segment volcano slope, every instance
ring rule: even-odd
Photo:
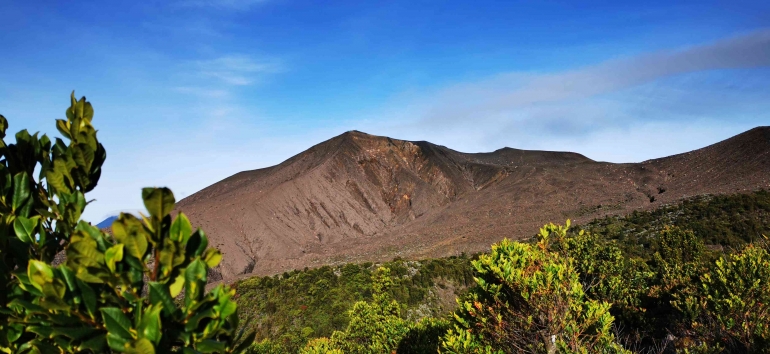
[[[514,239],[532,236],[544,222],[563,222],[568,218],[581,222],[600,217],[656,207],[695,195],[733,193],[770,187],[770,127],[759,127],[705,148],[682,154],[638,163],[619,164],[594,161],[577,153],[532,151],[505,148],[489,153],[462,153],[423,141],[411,142],[351,131],[319,144],[276,166],[235,174],[180,201],[175,209],[185,213],[208,234],[212,245],[222,250],[224,256],[220,271],[226,282],[246,274],[267,275],[294,269],[339,263],[389,260],[395,257],[410,258],[439,257],[485,250],[493,243],[505,237]]]

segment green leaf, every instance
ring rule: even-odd
[[[4,116],[0,115],[0,139],[3,139],[6,135],[6,131],[8,127],[8,122],[6,118]]]
[[[18,338],[20,338],[25,328],[18,324],[11,324],[7,326],[7,331],[6,335],[8,342],[14,343]]]
[[[208,240],[202,229],[197,229],[191,236],[186,246],[186,254],[188,258],[196,257],[202,255],[208,246]]]
[[[145,207],[153,218],[159,221],[161,220],[172,211],[175,203],[175,199],[173,194],[170,189],[164,187],[162,188],[143,188],[142,193],[142,197]]]
[[[13,176],[13,185],[14,189],[12,199],[12,211],[15,211],[19,208],[26,203],[31,193],[29,183],[29,176],[24,171]]]
[[[80,291],[83,302],[89,315],[92,319],[95,318],[97,309],[96,306],[96,297],[94,292],[92,288],[88,284],[81,280],[77,278],[76,282]]]
[[[118,352],[122,353],[127,351],[130,347],[130,341],[118,335],[112,333],[108,333],[106,337],[108,346],[112,349]]]
[[[142,316],[141,320],[137,329],[139,334],[140,338],[145,338],[156,344],[161,340],[161,326],[160,313],[163,307],[162,303],[157,305],[151,305],[146,308]]]
[[[54,278],[53,270],[50,266],[43,262],[35,260],[30,260],[28,265],[28,269],[27,274],[33,286],[42,291],[44,285],[52,283]]]
[[[155,306],[160,306],[163,310],[163,314],[169,315],[173,313],[176,308],[176,306],[172,297],[167,289],[165,284],[154,282],[150,282],[148,285],[149,289],[149,293],[150,303]]]
[[[39,218],[35,217],[31,218],[26,218],[22,216],[18,216],[14,221],[14,230],[17,236],[22,242],[27,243],[34,243],[35,239],[35,229],[37,226]]]
[[[95,353],[99,353],[104,352],[104,348],[106,344],[106,334],[100,334],[85,341],[83,341],[79,347],[79,350],[84,351],[88,349]]]
[[[77,278],[70,268],[65,265],[59,265],[55,270],[55,272],[58,272],[63,278],[68,290],[75,293],[79,290],[76,283]],[[79,302],[79,297],[75,300]]]
[[[70,175],[70,169],[67,167],[66,162],[59,158],[53,160],[53,166],[46,173],[46,182],[51,186],[57,191],[61,193],[70,193],[71,191],[72,179]]]
[[[164,237],[162,248],[160,252],[158,261],[163,271],[163,275],[164,277],[168,276],[170,272],[174,265],[174,258],[176,251],[176,243],[169,239]]]
[[[170,294],[173,298],[174,297],[178,296],[181,292],[184,286],[185,282],[185,273],[183,272],[178,275],[170,285],[169,290],[170,290]]]
[[[199,294],[202,293],[206,278],[206,264],[198,258],[192,262],[188,266],[185,270],[185,302],[188,306],[193,300],[198,298]]]
[[[170,233],[170,237],[173,241],[180,242],[183,244],[186,244],[190,237],[192,232],[192,227],[190,222],[186,215],[180,212],[174,221],[171,226]]]
[[[113,234],[116,240],[124,245],[129,254],[140,260],[143,259],[148,247],[148,234],[144,228],[144,225],[137,218],[130,214],[121,213],[118,219],[113,223],[112,228]]]
[[[91,327],[54,327],[51,332],[55,335],[62,335],[67,337],[73,340],[80,340],[90,336],[97,333],[98,329]]]
[[[232,352],[232,353],[237,354],[245,354],[248,348],[254,343],[256,336],[256,332],[252,331],[243,338],[241,342]]]
[[[71,242],[67,249],[68,264],[77,264],[83,267],[98,267],[103,265],[104,261],[104,254],[98,250],[98,242],[82,231],[77,231],[71,238]],[[74,265],[72,268],[78,270]]]
[[[213,248],[208,248],[204,253],[202,257],[204,261],[208,266],[209,268],[213,268],[217,266],[221,262],[222,258],[221,252],[217,249]]]
[[[69,125],[67,121],[62,119],[57,119],[56,122],[56,127],[59,132],[64,136],[69,139],[71,139],[70,133],[69,130]]]
[[[109,335],[114,335],[127,340],[133,340],[134,336],[132,335],[131,322],[125,315],[120,308],[109,307],[111,308],[101,308],[100,310],[106,327],[109,333],[108,338],[108,343],[110,339]]]
[[[225,343],[212,340],[204,340],[197,343],[195,347],[199,352],[204,353],[220,353],[225,352],[226,348]]]
[[[128,351],[128,353],[135,354],[155,354],[155,348],[151,342],[147,339],[142,338],[138,340],[133,344],[132,349]]]
[[[109,269],[114,273],[116,270],[116,263],[120,262],[123,258],[123,254],[124,244],[116,244],[108,249],[105,253],[105,260]]]

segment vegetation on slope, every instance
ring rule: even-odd
[[[674,226],[691,231],[710,248],[718,250],[725,248],[740,249],[747,243],[759,240],[765,235],[770,235],[770,191],[760,190],[747,194],[723,195],[712,196],[710,195],[694,197],[673,205],[669,205],[650,211],[635,211],[625,216],[610,216],[592,221],[581,227],[576,227],[573,231],[580,228],[609,240],[615,240],[629,255],[649,257],[654,251],[651,247],[655,236],[667,226]]]
[[[652,211],[596,220],[584,226],[584,230],[547,225],[529,245],[506,241],[494,246],[491,253],[472,260],[464,257],[410,262],[399,260],[382,264],[394,280],[384,291],[396,305],[377,299],[375,288],[380,272],[371,264],[330,267],[287,273],[281,276],[248,279],[237,284],[241,305],[254,316],[261,343],[251,348],[254,353],[332,352],[373,353],[386,349],[404,353],[428,352],[471,353],[519,352],[509,345],[516,342],[519,349],[534,352],[601,352],[630,350],[634,352],[763,352],[768,349],[766,321],[770,320],[767,307],[770,294],[770,259],[763,234],[770,234],[770,192],[760,191],[745,195],[698,197]],[[438,283],[454,286],[460,302],[453,316],[445,316],[447,303],[434,301]],[[367,333],[391,333],[389,337],[361,344]],[[463,291],[469,283],[476,284],[467,292]],[[546,338],[558,333],[550,344]],[[394,305],[400,315],[394,316]]]
[[[346,328],[350,320],[348,312],[356,302],[373,299],[374,285],[372,279],[378,267],[370,263],[333,267],[325,266],[320,268],[289,272],[271,277],[256,277],[237,282],[234,286],[238,295],[237,301],[244,316],[251,318],[250,327],[256,331],[258,340],[267,340],[282,345],[288,352],[295,352],[311,338],[331,336],[334,331]],[[395,260],[380,265],[389,269],[392,284],[387,287],[388,295],[401,304],[399,315],[405,319],[415,321],[427,317],[440,317],[449,313],[454,309],[456,296],[462,293],[473,281],[469,257],[462,256],[420,261]]]

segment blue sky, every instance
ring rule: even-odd
[[[63,117],[71,89],[93,101],[96,113],[94,123],[109,153],[101,185],[89,196],[96,199],[84,216],[95,223],[117,211],[141,208],[140,187],[169,185],[180,199],[236,172],[273,165],[315,144],[351,129],[410,140],[427,140],[465,152],[490,151],[505,146],[518,148],[575,151],[600,161],[633,162],[697,149],[770,121],[770,3],[761,1],[677,2],[668,1],[608,2],[358,1],[228,0],[128,1],[0,1],[0,113],[9,119],[11,132],[24,128],[56,135],[54,119]]]

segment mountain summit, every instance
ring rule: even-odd
[[[405,141],[350,131],[314,146],[276,166],[238,173],[179,201],[176,210],[185,212],[195,224],[207,232],[213,245],[225,254],[220,271],[226,280],[245,274],[272,274],[286,270],[345,262],[390,260],[394,257],[433,257],[485,250],[492,243],[506,237],[515,239],[530,236],[543,222],[562,222],[568,218],[579,221],[655,207],[694,195],[732,193],[770,187],[770,127],[759,127],[705,148],[686,153],[639,163],[618,164],[594,161],[578,153],[521,150],[505,148],[488,153],[463,153],[424,141]]]

